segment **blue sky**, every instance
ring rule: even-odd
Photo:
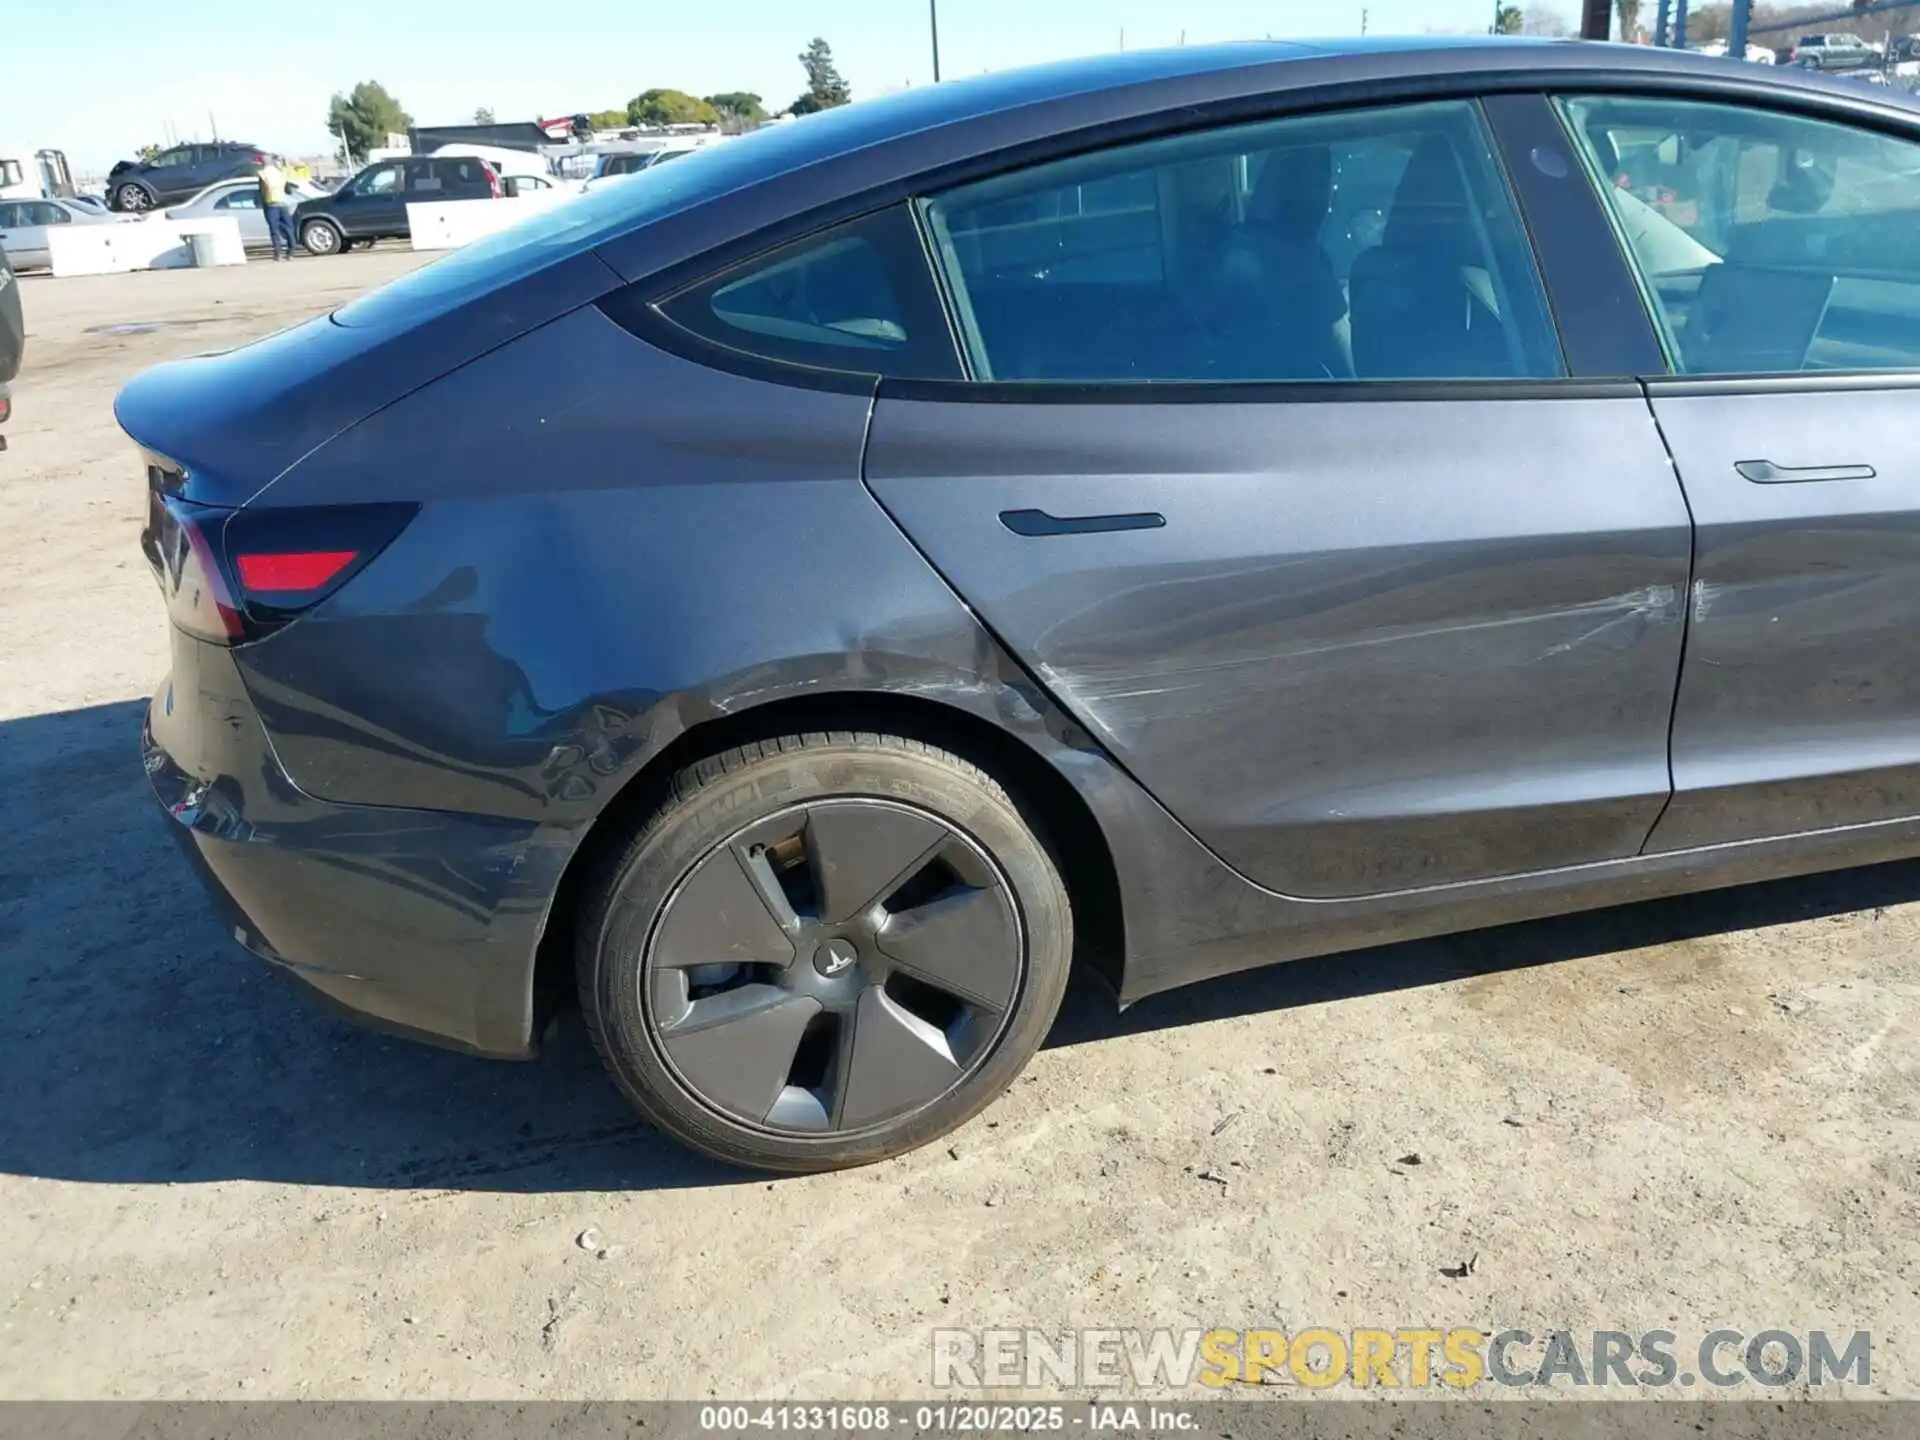
[[[146,141],[219,134],[297,155],[329,149],[324,120],[328,96],[363,79],[379,79],[421,123],[456,123],[486,105],[502,120],[614,107],[652,85],[703,93],[746,88],[784,106],[803,86],[796,55],[814,34],[826,37],[857,97],[931,80],[926,0],[328,0],[318,6],[211,0],[20,0],[9,5],[0,64],[0,153],[61,147],[78,170],[98,171]],[[1490,0],[939,0],[943,73],[947,78],[1117,47],[1123,29],[1130,48],[1252,37],[1355,34],[1364,7],[1371,33],[1485,30],[1494,6]],[[1570,17],[1575,0],[1544,0],[1540,7]]]

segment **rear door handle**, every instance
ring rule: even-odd
[[[1115,513],[1059,517],[1038,508],[1000,511],[999,518],[1004,527],[1018,535],[1031,538],[1161,528],[1166,524],[1165,516],[1156,512]]]
[[[1857,464],[1805,467],[1784,467],[1767,460],[1749,460],[1735,463],[1735,471],[1750,482],[1763,484],[1863,480],[1875,479],[1877,472],[1871,465]]]

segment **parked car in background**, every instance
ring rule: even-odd
[[[709,147],[705,144],[679,144],[648,152],[626,152],[602,156],[595,174],[582,188],[590,191],[696,153]]]
[[[10,383],[19,370],[24,350],[24,322],[19,290],[4,250],[0,250],[0,426],[11,418]],[[0,430],[0,452],[6,449],[5,433]]]
[[[108,174],[107,199],[111,209],[125,213],[143,212],[188,198],[210,184],[225,179],[256,174],[269,156],[252,144],[225,141],[175,145],[148,161],[119,161]]]
[[[1730,43],[1723,38],[1689,45],[1688,49],[1705,56],[1724,58],[1730,54]],[[1776,63],[1776,54],[1774,50],[1763,45],[1749,44],[1746,48],[1745,58],[1749,63],[1772,65]]]
[[[578,193],[584,188],[583,182],[550,175],[542,175],[519,173],[506,173],[500,176],[504,194],[510,198],[555,192]]]
[[[673,142],[654,150],[606,153],[601,155],[591,178],[596,181],[639,172],[694,153],[715,143],[710,137],[700,137],[695,139]]]
[[[1878,64],[1883,57],[1880,48],[1852,33],[1833,33],[1804,35],[1798,38],[1791,53],[1792,63],[1808,68],[1832,71],[1856,70]]]
[[[77,194],[66,198],[73,204],[82,208],[102,214],[111,214],[110,208],[102,197],[89,194]]]
[[[266,248],[271,244],[264,211],[261,207],[257,180],[250,177],[220,182],[206,188],[183,204],[167,208],[165,215],[171,219],[188,219],[212,216],[229,216],[237,222],[243,244],[249,247]],[[296,207],[305,200],[319,198],[324,192],[306,181],[289,180],[286,187],[287,203]]]
[[[649,167],[656,153],[634,151],[602,154],[591,178],[596,180],[634,173]]]
[[[294,213],[295,232],[304,248],[314,255],[331,255],[384,238],[407,238],[410,234],[406,205],[413,203],[501,197],[504,192],[499,174],[486,161],[472,157],[431,155],[388,159],[366,167],[332,194],[316,196],[300,203]]]
[[[116,223],[119,217],[66,200],[41,199],[37,200],[0,200],[0,250],[5,250],[14,269],[44,268],[51,264],[48,234],[54,228],[76,224],[87,225]]]

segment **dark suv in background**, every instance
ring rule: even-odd
[[[294,212],[295,232],[306,249],[314,255],[338,254],[358,243],[411,236],[406,205],[451,200],[498,198],[504,193],[499,175],[485,160],[464,156],[423,156],[385,160],[366,167],[332,194],[302,202]]]
[[[258,146],[237,142],[176,144],[148,161],[120,161],[110,171],[106,185],[108,205],[115,211],[137,213],[188,198],[217,181],[256,174],[269,157]]]

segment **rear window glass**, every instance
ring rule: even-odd
[[[1475,107],[1450,101],[1286,119],[1182,134],[1084,155],[965,186],[928,201],[928,215],[980,379],[1021,382],[1205,382],[1551,378],[1564,373],[1538,275]]]

